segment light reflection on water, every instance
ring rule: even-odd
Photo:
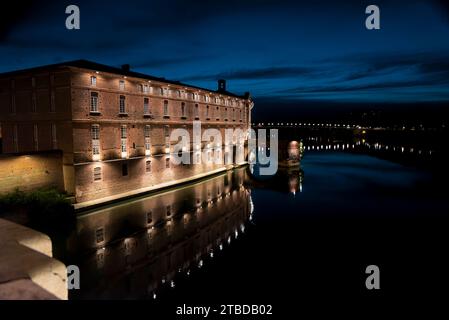
[[[250,190],[245,185],[246,169],[242,168],[201,182],[157,195],[127,202],[83,215],[77,219],[76,230],[67,241],[67,249],[70,255],[79,257],[73,262],[79,264],[83,275],[81,284],[82,290],[71,292],[71,299],[134,298],[156,298],[161,286],[175,288],[177,277],[188,277],[194,269],[204,268],[207,261],[214,258],[215,252],[222,251],[243,233],[251,212]]]
[[[416,234],[423,234],[422,224],[435,228],[444,225],[437,220],[449,208],[447,199],[441,196],[439,179],[436,183],[428,172],[366,155],[348,153],[340,148],[331,152],[325,149],[306,153],[299,167],[284,168],[274,177],[250,177],[249,172],[257,173],[257,168],[243,168],[191,185],[157,195],[134,200],[87,214],[78,218],[76,229],[66,242],[67,252],[75,257],[72,262],[80,265],[82,276],[81,291],[70,292],[70,299],[134,299],[141,298],[163,300],[166,292],[181,292],[181,298],[193,296],[203,298],[209,294],[234,295],[240,297],[255,296],[274,297],[284,289],[284,284],[276,280],[279,275],[289,273],[291,286],[309,291],[321,285],[326,289],[329,283],[336,288],[354,280],[343,272],[360,265],[361,244],[371,248],[369,259],[383,262],[392,266],[401,262],[394,249],[404,242],[411,246],[400,247],[402,255],[415,258],[443,248],[445,233],[431,232],[424,237],[416,238]],[[337,258],[339,262],[340,279],[329,275],[321,269]],[[301,243],[301,265],[280,263],[298,250]],[[228,273],[238,263],[245,267]],[[257,289],[262,282],[268,290],[262,291]],[[218,260],[221,265],[210,268]],[[300,274],[310,274],[305,280]],[[238,254],[232,253],[239,247]],[[186,278],[193,281],[186,284]]]

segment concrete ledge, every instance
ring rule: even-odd
[[[49,237],[39,232],[2,219],[0,219],[0,242],[2,245],[0,252],[0,299],[61,299],[65,300],[68,298],[67,281],[67,270],[65,265],[61,262],[52,258],[52,245]]]
[[[123,200],[147,193],[159,190],[177,185],[183,184],[197,180],[229,170],[238,167],[246,165],[248,163],[245,162],[234,165],[230,165],[220,168],[186,178],[170,181],[152,186],[138,189],[127,192],[122,193],[111,196],[84,202],[77,203],[73,205],[75,210],[79,211],[87,209],[91,209],[95,207],[104,205],[109,204],[115,202],[119,200]]]
[[[52,246],[51,239],[46,235],[40,232],[34,230],[12,222],[6,220],[0,219],[0,243],[4,243],[14,241],[24,246],[48,256],[52,258]]]

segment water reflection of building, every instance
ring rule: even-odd
[[[243,231],[251,213],[250,191],[245,186],[246,170],[240,169],[194,185],[148,198],[132,201],[83,216],[78,219],[76,233],[69,239],[67,247],[71,255],[76,255],[83,275],[81,291],[73,293],[72,298],[136,298],[151,297],[163,286],[175,286],[177,276],[187,276],[193,270],[204,266],[206,259],[211,259],[216,253],[224,248]]]
[[[266,189],[274,189],[274,190],[292,193],[294,196],[298,192],[302,192],[303,183],[304,179],[304,172],[301,167],[299,162],[297,166],[285,167],[279,168],[276,174],[269,176],[259,175],[258,165],[250,165],[248,169],[252,178],[248,181],[248,185],[252,187]]]

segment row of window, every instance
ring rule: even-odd
[[[190,99],[194,101],[203,101],[209,103],[213,101],[216,104],[222,104],[226,106],[243,106],[243,102],[228,98],[224,98],[217,96],[211,98],[211,96],[206,94],[202,95],[194,92],[188,92],[181,90],[170,90],[169,88],[159,87],[154,87],[147,84],[138,84],[138,88],[141,93],[148,94],[154,94],[157,89],[159,95],[168,97],[169,96],[178,98],[183,99]],[[124,91],[125,89],[125,80],[119,80],[118,87],[119,85],[119,90]],[[97,76],[91,76],[91,86],[95,87],[97,84]]]
[[[98,92],[91,92],[90,113],[99,113]],[[119,114],[127,114],[126,101],[126,97],[120,94],[119,101]],[[152,115],[149,98],[143,98],[143,115]],[[164,99],[163,106],[163,117],[170,117],[169,106],[169,101]],[[233,121],[236,120],[236,109],[232,108],[231,109],[225,108],[225,120],[229,119],[229,111],[231,111]],[[185,102],[181,102],[180,106],[181,110],[181,117],[187,118],[187,110]],[[199,105],[195,103],[194,110],[194,117],[198,119],[199,117]],[[212,113],[211,109],[209,105],[206,105],[206,118],[210,118]],[[218,105],[215,110],[216,120],[220,120],[220,110]],[[238,110],[239,112],[239,120],[242,121],[243,119],[243,114],[242,110]]]
[[[98,166],[94,168],[93,173],[94,181],[98,181],[102,180],[102,167]],[[145,163],[145,172],[147,173],[151,173],[152,171],[152,160],[146,160]],[[126,163],[122,163],[122,176],[128,176],[128,163],[124,162]],[[168,156],[165,160],[165,168],[168,169],[171,167],[171,162],[169,157]],[[207,162],[210,163],[212,162],[212,156],[211,152],[207,152]],[[196,160],[199,164],[201,155],[198,152],[196,155]],[[217,153],[217,157],[221,157],[221,152]],[[227,158],[226,161],[228,160]]]
[[[100,127],[97,123],[91,126],[92,153],[92,158],[94,162],[100,160]],[[128,136],[127,127],[126,125],[121,125],[120,130],[121,154],[121,158],[127,158],[128,154],[127,152],[128,148],[128,144],[127,140]],[[147,124],[144,128],[144,141],[145,155],[150,157],[151,153],[151,126]],[[169,126],[164,126],[165,149],[165,153],[170,153],[170,133]],[[209,151],[207,154],[207,162],[212,161],[212,156]],[[197,154],[196,162],[199,163],[200,161],[199,154]],[[221,153],[219,153],[215,156],[221,157]]]
[[[39,129],[38,124],[34,124],[33,127],[33,145],[34,151],[39,151]],[[15,152],[19,152],[19,145],[18,130],[18,126],[14,124],[12,134],[12,140],[14,151]],[[51,124],[51,135],[52,149],[54,150],[58,148],[57,143],[56,128],[56,124]]]

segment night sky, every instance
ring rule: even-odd
[[[256,115],[263,119],[282,114],[289,116],[383,105],[401,110],[408,105],[418,105],[422,107],[444,106],[449,100],[449,6],[442,1],[285,1],[278,0],[200,1],[170,1],[149,0],[145,1],[98,1],[16,2],[10,10],[1,10],[0,33],[0,72],[77,59],[84,59],[115,66],[127,63],[136,71],[214,89],[218,78],[228,79],[228,89],[236,93],[251,92],[256,102]],[[70,4],[79,5],[81,12],[81,30],[67,30],[65,26],[65,7]],[[379,5],[381,13],[381,30],[367,30],[365,26],[365,7],[370,4]]]

